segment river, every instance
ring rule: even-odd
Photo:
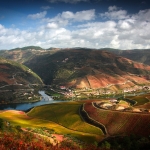
[[[52,99],[51,97],[44,93],[46,92],[42,91],[39,91],[39,95],[40,93],[42,97],[42,100],[37,102],[27,103],[22,103],[18,104],[20,103],[16,104],[18,103],[10,104],[6,104],[0,105],[0,110],[20,110],[24,111],[29,109],[33,107],[42,105],[54,103],[62,102],[64,101],[60,101],[56,100],[58,101]]]
[[[8,104],[4,104],[0,105],[0,110],[20,110],[24,111],[29,109],[33,107],[47,104],[62,102],[66,102],[63,100],[64,101],[58,100],[54,100],[43,91],[39,91],[39,95],[40,93],[42,97],[42,100],[37,102],[27,103],[20,103]],[[130,94],[126,94],[126,96],[132,96],[144,94],[146,92],[140,92],[142,93]],[[117,98],[117,96],[113,97],[111,98]]]

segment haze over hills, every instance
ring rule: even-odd
[[[106,49],[106,50],[121,56],[124,57],[125,57],[132,60],[143,63],[149,65],[150,65],[150,49],[140,49],[128,50],[124,50],[110,49]]]
[[[46,49],[44,49],[38,46],[26,46],[28,47],[16,48],[8,50],[0,50],[0,56],[5,58],[8,59],[13,60],[18,62],[23,63],[34,57],[36,57],[38,55],[48,54],[52,54],[60,50],[64,50],[63,49],[57,48],[53,48],[53,47]],[[125,57],[134,61],[135,61],[149,65],[150,65],[150,49],[138,49],[128,50],[124,50],[109,48],[103,48],[99,49],[94,49],[97,50],[104,51],[108,51],[112,53],[116,54],[120,56]],[[68,48],[71,50],[77,49],[80,50],[93,50],[90,48],[75,47],[73,48]]]

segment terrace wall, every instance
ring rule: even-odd
[[[89,116],[85,110],[84,109],[84,104],[82,104],[80,108],[80,113],[85,121],[88,122],[88,123],[93,125],[101,129],[106,136],[108,133],[106,127],[98,122],[94,120],[90,117]]]

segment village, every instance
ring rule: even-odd
[[[135,106],[130,103],[124,100],[110,99],[111,100],[106,100],[98,102],[100,101],[97,101],[92,104],[96,107],[107,110],[112,110],[119,111],[130,112],[145,113],[150,113],[150,109],[146,109],[138,107],[133,107]]]
[[[128,88],[121,89],[117,91],[112,90],[109,88],[104,87],[104,88],[93,89],[89,88],[79,89],[74,89],[68,88],[65,86],[60,86],[56,89],[55,90],[56,92],[60,93],[65,96],[68,100],[69,98],[72,99],[80,99],[97,98],[104,98],[102,97],[106,98],[115,97],[119,95],[120,96],[126,97],[128,95],[132,95],[134,96],[140,94],[142,92],[148,92],[150,88],[150,86],[137,86],[136,84],[136,86]],[[54,90],[54,89],[51,88],[51,90]]]

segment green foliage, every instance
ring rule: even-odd
[[[21,126],[17,125],[15,128],[20,132],[22,131]]]
[[[110,149],[111,146],[109,142],[106,141],[102,143],[101,148],[106,149]]]
[[[149,101],[146,97],[146,95],[142,95],[138,96],[135,96],[132,98],[129,99],[136,101],[136,106],[145,104],[149,102]]]
[[[58,70],[55,76],[56,76],[56,80],[57,78],[60,79],[66,79],[70,77],[73,73],[73,71],[62,68]]]
[[[100,148],[104,148],[105,147],[109,144],[108,143],[110,144],[110,148],[107,149],[120,150],[142,150],[149,149],[150,143],[150,141],[148,137],[137,136],[135,135],[131,135],[129,136],[121,136],[111,137],[107,139],[100,143]]]
[[[44,49],[38,46],[27,46],[19,49],[24,50],[33,49],[38,50],[42,50]]]

